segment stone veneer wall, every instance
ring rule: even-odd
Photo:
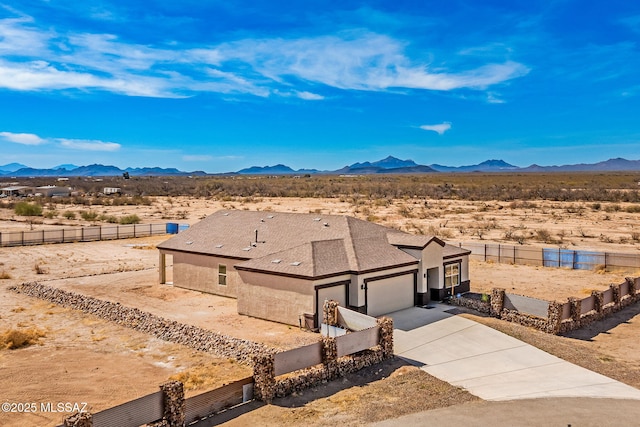
[[[483,302],[481,299],[465,297],[463,294],[459,297],[453,298],[450,300],[453,305],[469,308],[482,313],[489,314],[491,313],[491,309],[490,296],[489,297],[489,301]]]
[[[480,312],[489,314],[494,317],[534,328],[550,334],[562,334],[586,326],[626,307],[640,301],[640,278],[625,278],[629,290],[627,295],[621,296],[620,285],[610,284],[614,302],[604,305],[603,291],[593,291],[591,297],[595,299],[594,304],[594,309],[587,313],[581,314],[582,299],[569,298],[570,308],[570,318],[562,321],[562,311],[563,303],[556,301],[550,301],[546,319],[504,308],[504,300],[505,290],[500,288],[492,289],[489,303],[473,298],[462,296],[451,300],[452,304],[473,309]]]
[[[263,344],[228,336],[194,326],[167,319],[135,308],[126,307],[120,304],[102,300],[33,282],[23,284],[10,289],[66,307],[76,309],[102,318],[132,329],[137,330],[167,341],[185,345],[197,350],[209,352],[218,356],[233,358],[243,363],[251,364],[255,354],[270,352],[274,350]]]
[[[627,295],[621,296],[620,285],[610,284],[613,294],[613,302],[603,305],[603,291],[593,291],[592,296],[595,300],[595,309],[588,312],[581,316],[574,316],[572,305],[572,318],[561,322],[558,329],[558,333],[562,334],[588,325],[604,318],[634,303],[640,302],[640,278],[626,278],[629,290]]]
[[[350,355],[337,358],[336,340],[332,337],[322,337],[322,344],[323,363],[318,365],[280,376],[280,378],[275,378],[274,361],[273,354],[259,354],[254,357],[254,398],[270,403],[275,397],[283,397],[288,395],[343,376],[383,361],[393,356],[393,320],[388,318],[382,318],[377,321],[380,329],[378,346]]]

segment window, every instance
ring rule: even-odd
[[[226,265],[220,264],[219,263],[218,280],[219,285],[226,285],[227,283],[227,276]]]
[[[457,286],[460,284],[460,272],[459,274],[460,267],[460,263],[451,264],[445,265],[445,288],[449,288]]]

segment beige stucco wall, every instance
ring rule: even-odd
[[[232,259],[203,255],[193,254],[178,252],[164,251],[168,254],[173,254],[173,280],[174,286],[181,287],[228,297],[237,297],[241,279],[237,271],[235,270],[234,265],[242,261]],[[221,285],[218,282],[218,266],[221,264],[226,265],[227,275],[227,285]]]
[[[313,282],[308,280],[244,271],[240,271],[240,276],[244,283],[238,289],[238,313],[255,317],[297,326],[301,315],[305,313],[315,313],[314,305],[315,293]]]
[[[428,291],[427,270],[431,268],[442,267],[442,257],[443,249],[439,244],[432,242],[428,245],[423,250],[407,248],[400,249],[419,260],[419,268],[417,288],[417,293],[424,293]],[[432,283],[431,283],[431,287],[438,287]],[[443,282],[442,282],[438,283],[440,287]]]

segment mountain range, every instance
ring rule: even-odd
[[[436,164],[426,165],[420,165],[409,159],[403,160],[390,156],[382,160],[371,162],[358,162],[333,171],[322,171],[315,169],[301,169],[295,170],[288,166],[281,164],[277,164],[273,166],[254,166],[234,172],[225,173],[224,175],[290,175],[313,174],[357,175],[374,174],[410,174],[433,173],[510,172],[561,172],[596,171],[600,172],[611,171],[640,171],[640,160],[629,160],[621,158],[617,158],[591,164],[584,163],[555,166],[546,166],[532,165],[524,168],[512,165],[502,160],[488,160],[478,164],[454,167]],[[173,168],[146,167],[121,169],[114,166],[95,164],[86,166],[60,165],[50,169],[35,169],[19,163],[11,163],[6,165],[0,165],[0,177],[30,177],[119,176],[127,173],[131,176],[166,176],[209,175],[201,171],[186,172]]]

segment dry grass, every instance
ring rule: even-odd
[[[197,366],[191,369],[170,376],[168,380],[176,380],[182,382],[186,391],[200,391],[207,390],[222,386],[223,382],[228,382],[229,374],[233,372],[237,373],[236,378],[246,377],[251,375],[251,369],[248,367],[239,363],[233,359],[229,359]]]
[[[382,363],[345,376],[345,377],[293,395],[288,397],[275,400],[272,405],[263,406],[225,424],[230,426],[261,425],[266,427],[288,425],[301,425],[312,427],[338,424],[342,426],[359,426],[399,417],[403,415],[480,400],[462,389],[450,385],[433,377],[416,367],[409,365],[397,357]]]
[[[39,339],[46,336],[45,331],[32,327],[25,329],[9,329],[4,331],[0,336],[0,345],[2,348],[11,350],[26,347],[38,343]]]

